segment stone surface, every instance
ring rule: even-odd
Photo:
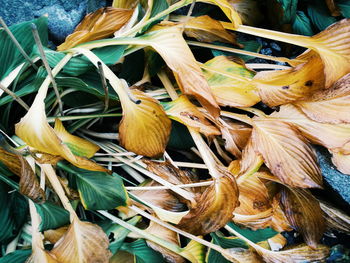
[[[51,38],[58,43],[63,42],[66,36],[72,32],[76,26],[88,12],[94,11],[100,7],[106,6],[106,0],[32,0],[28,1],[22,0],[0,0],[0,15],[9,26],[21,22],[30,20],[46,14],[48,15],[48,25]]]
[[[325,183],[336,192],[337,192],[342,199],[350,206],[350,175],[346,175],[338,171],[331,161],[331,156],[327,150],[321,147],[316,148],[318,160]]]

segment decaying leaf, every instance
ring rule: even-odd
[[[252,136],[254,149],[262,155],[266,164],[274,175],[275,175],[284,183],[294,187],[300,187],[304,188],[313,187],[321,187],[322,183],[322,178],[316,159],[314,151],[311,147],[300,134],[288,124],[271,119],[267,117],[259,117],[254,119]]]
[[[350,216],[349,216],[339,209],[333,206],[328,203],[321,201],[320,202],[320,206],[323,212],[323,215],[325,219],[327,226],[327,228],[332,229],[349,234],[350,234]]]
[[[213,135],[220,135],[220,131],[206,119],[204,115],[199,111],[195,105],[191,103],[187,97],[182,95],[177,99],[166,104],[165,107],[166,112],[169,117],[186,125],[206,135],[206,136]]]
[[[219,41],[238,45],[240,48],[243,45],[238,44],[236,38],[234,34],[227,31],[218,20],[213,19],[207,15],[201,16],[192,18],[185,22],[185,31],[184,31],[187,36],[195,38],[200,41],[206,42],[210,42]]]
[[[260,167],[262,165],[263,161],[261,154],[255,151],[253,145],[252,137],[250,137],[245,147],[242,151],[242,157],[240,163],[240,175],[245,174],[252,174],[256,172]]]
[[[339,171],[345,174],[350,175],[350,155],[347,155],[340,152],[332,152],[332,161]]]
[[[237,248],[230,248],[225,250],[228,253],[222,254],[222,255],[231,262],[244,263],[263,263],[262,259],[261,258],[255,251],[251,249]]]
[[[108,262],[111,255],[110,251],[108,249],[109,243],[108,239],[106,235],[100,227],[96,225],[89,222],[84,222],[80,221],[76,216],[72,222],[67,231],[62,237],[55,245],[51,252],[57,259],[61,263],[82,262],[80,263],[97,262]]]
[[[253,105],[260,101],[260,98],[257,93],[257,90],[254,83],[251,79],[253,78],[255,73],[245,67],[242,61],[238,60],[234,61],[224,56],[217,56],[205,63],[204,71],[204,75],[208,82],[212,92],[219,104],[223,106],[242,107],[248,107]]]
[[[284,212],[282,208],[281,209],[280,198],[280,194],[279,194],[275,196],[274,197],[271,203],[273,211],[273,213],[271,219],[271,227],[275,230],[279,232],[287,231],[291,231],[292,229]]]
[[[49,241],[51,244],[55,244],[67,231],[68,230],[68,226],[64,226],[56,229],[51,229],[47,230],[44,232],[44,236],[45,240]]]
[[[243,24],[252,26],[255,25],[263,19],[263,17],[261,13],[261,11],[258,6],[258,2],[254,0],[229,0],[229,2],[238,13],[240,16],[242,20]]]
[[[317,245],[321,238],[325,230],[325,223],[319,203],[317,199],[306,189],[294,188],[283,188],[281,192],[281,198],[280,200],[286,216],[292,227],[302,235],[306,243],[312,248],[316,249]]]
[[[324,90],[319,91],[315,93],[308,99],[302,101],[298,101],[295,105],[301,109],[307,116],[313,120],[324,123],[331,123],[335,124],[346,123],[350,123],[349,111],[350,87],[350,74],[347,74],[336,82],[331,88]],[[342,67],[340,66],[336,66],[337,68]]]
[[[255,75],[254,80],[259,91],[260,96],[263,102],[269,106],[272,107],[302,99],[307,98],[316,91],[324,88],[325,86],[322,59],[317,55],[315,55],[306,62],[298,65],[292,68],[283,70],[263,71],[260,72]]]
[[[119,127],[120,143],[127,149],[137,154],[152,157],[156,157],[163,154],[170,135],[171,127],[171,122],[170,120],[157,100],[134,88],[131,92],[140,103],[136,104],[130,101],[121,101],[123,106],[123,118]]]
[[[66,50],[75,46],[79,44],[108,37],[123,26],[132,16],[133,10],[129,9],[125,9],[110,7],[101,8],[94,12],[87,15],[82,21],[75,29],[74,32],[67,37],[64,43],[57,47],[58,51]]]
[[[232,219],[232,214],[238,203],[238,189],[234,177],[226,170],[223,168],[219,170],[222,174],[222,178],[217,178],[213,184],[209,186],[197,200],[197,206],[192,208],[188,214],[184,216],[178,225],[178,227],[195,235],[204,235],[217,230],[225,225],[229,221]]]
[[[34,172],[28,162],[23,156],[18,153],[14,151],[8,151],[1,147],[0,148],[0,161],[11,171],[15,174],[20,177],[19,187],[20,192],[32,200],[37,203],[41,203],[45,201],[46,197],[45,192],[41,188],[37,178]]]

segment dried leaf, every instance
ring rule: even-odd
[[[332,152],[332,159],[331,159],[333,163],[341,173],[345,174],[350,175],[350,155],[346,155],[342,153],[338,152]]]
[[[187,97],[182,95],[175,100],[170,102],[165,105],[165,110],[169,117],[194,129],[208,136],[213,135],[220,135],[220,131],[206,119],[204,115],[198,110],[196,106],[191,103]]]
[[[279,194],[275,196],[274,197],[271,204],[273,209],[273,213],[271,219],[271,227],[275,230],[279,232],[287,231],[291,231],[292,229],[284,212],[281,207],[280,201],[280,194]]]
[[[19,187],[20,193],[26,196],[32,200],[36,203],[41,203],[45,202],[46,198],[45,192],[41,188],[37,178],[28,162],[22,155],[12,152],[6,150],[0,147],[0,161],[11,171],[15,174],[20,177]]]
[[[350,123],[349,111],[350,87],[350,74],[347,74],[342,78],[337,81],[331,88],[317,92],[310,98],[306,100],[297,102],[295,105],[301,109],[308,117],[317,122],[338,124],[343,123]],[[341,66],[337,66],[338,68]]]
[[[140,105],[129,101],[126,102],[122,100],[123,112],[123,118],[120,124],[119,128],[120,144],[128,150],[140,155],[151,157],[157,157],[163,154],[170,135],[171,127],[171,122],[157,100],[134,88],[132,92],[136,99],[141,101]]]
[[[216,20],[207,15],[201,16],[192,18],[185,22],[185,34],[189,37],[195,38],[200,41],[205,42],[210,42],[219,41],[234,44],[243,47],[237,43],[236,37],[234,34],[227,31],[226,30],[219,21]]]
[[[337,5],[334,1],[335,0],[325,0],[325,1],[330,12],[332,16],[340,16],[341,14],[341,13],[338,6]]]
[[[231,262],[244,263],[263,263],[262,259],[261,258],[256,252],[251,249],[247,249],[241,248],[237,247],[239,248],[232,248],[226,249],[224,250],[228,253],[222,254],[225,258]]]
[[[282,70],[262,71],[255,75],[254,80],[259,91],[260,96],[263,102],[269,106],[272,107],[307,98],[316,91],[325,87],[322,61],[318,55],[315,55],[306,62],[289,69]]]
[[[254,0],[230,0],[228,1],[238,13],[241,18],[244,25],[248,25],[252,26],[256,25],[263,19],[263,15],[260,9],[259,10],[258,2]]]
[[[240,175],[247,173],[247,174],[251,174],[257,171],[263,163],[262,156],[254,150],[252,138],[251,136],[242,152],[242,158],[240,162]]]
[[[72,222],[68,230],[63,236],[55,245],[51,252],[52,254],[56,256],[57,260],[61,263],[82,262],[80,263],[97,262],[108,262],[111,255],[110,251],[108,249],[109,243],[108,239],[106,235],[100,227],[89,222],[84,222],[80,221],[76,216]]]
[[[205,63],[204,72],[205,77],[207,80],[213,94],[220,105],[236,107],[248,107],[253,105],[260,101],[260,97],[258,96],[256,87],[252,79],[255,73],[245,67],[242,61],[233,61],[224,56],[217,56]]]
[[[350,234],[350,217],[347,215],[342,211],[325,202],[321,201],[320,202],[320,206],[323,212],[323,215],[326,221],[327,227],[327,228],[334,229],[338,231]]]
[[[122,27],[132,16],[133,10],[129,9],[125,9],[109,7],[104,7],[106,8],[101,8],[96,11],[85,16],[81,23],[75,28],[74,32],[67,37],[64,43],[57,47],[58,51],[66,50],[75,46],[79,44],[91,41],[105,38],[112,35],[116,31]]]
[[[325,230],[325,223],[320,206],[318,201],[307,189],[303,189],[295,188],[296,189],[283,188],[281,192],[281,197],[280,201],[282,205],[283,209],[288,220],[292,227],[302,235],[306,243],[312,248],[316,249],[317,245],[321,238]]]
[[[284,183],[293,187],[300,187],[304,188],[315,187],[319,188],[322,184],[322,178],[316,159],[315,153],[311,146],[306,143],[304,138],[299,135],[289,124],[271,119],[267,117],[254,118],[252,137],[254,149],[262,155],[266,164],[274,175],[275,175]]]
[[[217,230],[225,225],[229,221],[232,219],[232,214],[238,203],[238,189],[234,177],[226,170],[223,168],[219,170],[223,176],[215,180],[214,184],[210,185],[198,199],[196,207],[191,208],[190,212],[184,217],[182,219],[178,225],[178,227],[195,235],[204,235]]]
[[[45,240],[46,240],[52,244],[54,244],[67,232],[68,228],[68,226],[64,226],[56,229],[51,229],[44,232],[44,236]]]

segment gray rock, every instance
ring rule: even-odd
[[[50,34],[55,41],[59,42],[63,42],[66,36],[72,32],[76,26],[88,12],[92,12],[101,7],[106,5],[106,0],[33,0],[29,1],[21,0],[0,0],[0,15],[5,21],[9,25],[15,24],[21,22],[30,20],[46,14],[48,15],[48,25]]]
[[[350,206],[350,175],[346,175],[338,171],[331,161],[331,156],[326,149],[320,147],[316,148],[318,160],[321,170],[323,176],[325,181],[333,190],[337,192],[342,199]]]

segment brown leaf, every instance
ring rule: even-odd
[[[295,188],[293,189],[284,187],[281,192],[281,197],[280,201],[282,205],[283,209],[288,220],[292,227],[302,235],[306,243],[312,248],[316,248],[325,230],[325,223],[320,206],[318,201],[308,190],[304,189]]]
[[[51,229],[44,232],[44,236],[45,240],[46,240],[52,244],[54,244],[67,232],[68,228],[68,226],[64,226],[56,229]]]
[[[260,167],[262,163],[262,156],[254,150],[252,138],[251,136],[242,152],[242,158],[240,162],[240,175],[247,173],[253,173],[257,171]]]
[[[20,177],[19,187],[20,193],[26,196],[32,200],[36,203],[41,203],[45,202],[46,198],[45,192],[43,190],[40,186],[39,182],[31,167],[27,161],[22,155],[12,152],[6,150],[0,147],[0,161],[11,171],[15,174]]]
[[[96,262],[107,263],[111,255],[110,251],[108,249],[109,243],[108,239],[106,235],[100,227],[96,225],[89,222],[84,222],[80,221],[76,216],[72,222],[67,231],[62,237],[55,245],[53,249],[51,250],[51,254],[55,255],[57,259],[60,263],[67,263],[78,262],[83,263]]]
[[[332,152],[332,159],[331,159],[333,163],[337,168],[339,171],[345,174],[350,175],[350,155],[346,155],[339,152]]]
[[[229,248],[224,250],[228,253],[226,253],[221,255],[223,256],[228,260],[231,262],[244,263],[263,263],[262,259],[261,258],[255,251],[251,249],[237,248]]]
[[[341,232],[348,234],[350,234],[350,216],[349,216],[339,209],[325,202],[321,201],[320,202],[320,206],[323,212],[323,215],[326,221],[327,227],[327,228],[334,229]]]
[[[324,78],[323,66],[322,61],[318,55],[315,55],[306,62],[289,69],[282,70],[262,71],[255,75],[254,80],[259,90],[259,94],[263,102],[269,106],[272,107],[307,98],[316,91],[324,88],[325,83]]]
[[[253,125],[252,140],[254,149],[262,155],[266,164],[273,174],[277,176],[282,182],[293,187],[300,187],[304,188],[315,187],[319,188],[322,184],[322,178],[319,167],[318,167],[314,150],[306,143],[305,139],[296,132],[289,124],[271,119],[267,117],[253,118],[254,123]]]
[[[225,29],[220,22],[214,19],[207,15],[192,18],[185,22],[185,34],[189,37],[195,38],[199,41],[206,42],[212,42],[217,41],[224,42],[237,45],[242,48],[243,46],[238,43],[237,42],[236,36]]]
[[[125,9],[109,7],[104,7],[106,8],[101,8],[96,11],[85,16],[81,23],[75,28],[74,32],[67,37],[64,43],[58,46],[57,50],[60,51],[69,49],[79,44],[91,41],[105,38],[112,35],[116,31],[122,27],[130,18],[132,16],[133,10],[129,9]]]
[[[170,135],[171,127],[171,122],[170,120],[157,100],[134,88],[132,92],[136,99],[141,101],[140,104],[130,103],[131,102],[123,103],[122,100],[123,108],[123,118],[120,124],[119,128],[120,144],[128,150],[140,155],[151,157],[157,157],[163,154]]]
[[[284,212],[281,207],[280,201],[280,194],[274,197],[271,204],[273,209],[273,214],[271,218],[271,226],[275,231],[280,232],[287,231],[291,231],[292,229]]]
[[[215,179],[215,182],[207,188],[204,192],[197,200],[197,206],[192,208],[188,214],[184,216],[178,225],[178,227],[195,235],[204,235],[210,233],[219,229],[232,219],[233,215],[232,214],[238,203],[238,188],[234,178],[225,168],[218,169],[222,173],[222,178]]]
[[[341,13],[338,6],[337,5],[334,1],[335,0],[325,0],[325,1],[330,12],[332,16],[341,16]]]
[[[350,74],[347,74],[336,82],[331,88],[324,90],[319,91],[315,93],[312,97],[306,100],[297,102],[295,105],[301,109],[309,118],[318,122],[338,124],[343,123],[350,123],[349,110],[350,106],[349,102],[350,98]]]

